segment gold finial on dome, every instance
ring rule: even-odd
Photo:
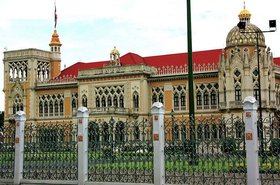
[[[52,38],[50,43],[49,46],[60,46],[63,44],[60,43],[59,36],[57,33],[56,29],[55,28],[53,35],[52,33]]]
[[[241,22],[241,20],[250,20],[251,16],[251,13],[246,9],[246,5],[244,0],[244,5],[243,10],[241,10],[238,16]]]

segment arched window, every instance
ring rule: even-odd
[[[210,92],[206,91],[205,90],[203,98],[204,100],[204,107],[205,109],[209,109],[209,93]]]
[[[62,100],[60,100],[60,116],[63,115],[64,111],[64,101]]]
[[[112,100],[111,96],[108,96],[107,101],[108,108],[109,107],[113,106],[112,105]]]
[[[133,95],[133,107],[135,111],[138,111],[139,105],[139,94],[136,92],[134,92]]]
[[[39,104],[39,115],[40,117],[43,116],[43,103],[40,99]]]
[[[96,107],[100,107],[100,99],[98,95],[96,98]]]
[[[106,100],[105,96],[103,96],[101,102],[102,107],[106,107]]]
[[[45,101],[44,106],[44,116],[48,116],[48,103],[49,102]]]
[[[202,109],[202,95],[200,91],[198,91],[196,95],[197,109]]]
[[[54,113],[53,109],[54,110],[53,102],[54,101],[50,100],[49,105],[49,116],[53,116],[53,111]]]
[[[87,107],[87,97],[88,96],[84,95],[82,97],[82,106]]]
[[[114,97],[113,103],[114,107],[118,107],[118,98],[116,94]]]
[[[179,110],[179,95],[176,91],[173,97],[174,101],[173,99],[174,104],[174,108],[175,112],[177,110]]]
[[[183,91],[181,94],[181,109],[185,109],[186,103],[186,95]]]
[[[120,99],[119,100],[120,104],[120,108],[124,108],[124,100],[123,95],[120,95]]]
[[[55,100],[55,116],[58,116],[59,110],[58,100]]]

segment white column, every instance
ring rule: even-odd
[[[21,111],[17,111],[15,115],[16,132],[15,135],[15,152],[14,179],[14,183],[15,185],[19,185],[23,177],[23,167],[24,141],[24,130],[26,118],[25,112]]]
[[[257,107],[258,109],[257,103],[255,98],[251,96],[249,96],[244,99],[243,111],[244,109],[245,130],[246,150],[247,173],[247,184],[250,185],[259,185],[261,184],[259,175],[258,156],[258,146],[257,125],[257,120],[258,122],[257,115]]]
[[[164,111],[163,104],[159,102],[155,102],[152,106],[153,122],[153,137],[154,157],[154,185],[164,185],[165,183],[165,169],[164,150],[164,144],[165,140],[164,131]]]
[[[88,121],[89,113],[87,108],[85,107],[79,107],[77,112],[78,130],[78,134],[77,138],[78,142],[78,185],[84,185],[85,183],[88,179]]]

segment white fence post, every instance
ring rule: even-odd
[[[24,141],[24,130],[26,118],[25,112],[23,111],[17,111],[15,115],[16,132],[15,135],[15,149],[14,176],[14,183],[15,185],[19,185],[23,177],[23,167]]]
[[[165,140],[164,131],[164,111],[163,104],[159,102],[155,102],[152,106],[153,122],[153,137],[154,157],[154,185],[164,185],[165,183],[165,169],[164,150],[164,144]]]
[[[77,113],[78,123],[78,133],[77,137],[78,143],[78,185],[84,185],[87,180],[88,180],[88,121],[89,113],[87,108],[85,107],[79,107]]]
[[[246,152],[247,172],[247,184],[250,185],[259,185],[261,184],[259,176],[258,155],[258,146],[257,125],[257,120],[258,122],[257,115],[257,110],[258,106],[255,98],[251,96],[249,96],[244,99],[243,111],[244,109],[245,115],[244,113],[245,127],[245,132],[246,148]]]

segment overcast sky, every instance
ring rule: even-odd
[[[81,0],[77,1],[71,0],[56,0],[58,20],[57,29],[62,45],[61,52],[63,69],[65,64],[67,67],[79,61],[86,62],[90,62],[108,60],[110,51],[115,45],[122,55],[132,51],[142,56],[147,56],[186,52],[187,50],[187,41],[186,4],[186,0]],[[4,48],[11,50],[31,48],[36,48],[45,50],[49,50],[49,44],[54,27],[54,0],[0,0],[0,44],[1,55],[2,60]],[[227,34],[238,22],[238,14],[243,8],[243,0],[192,0],[192,31],[193,51],[224,48]],[[263,30],[268,30],[268,21],[272,19],[280,19],[280,14],[279,7],[276,0],[246,0],[246,7],[252,14],[251,22]],[[271,47],[274,57],[280,57],[280,32],[265,34],[267,46]],[[3,62],[0,65],[0,110],[4,110],[3,75]]]

